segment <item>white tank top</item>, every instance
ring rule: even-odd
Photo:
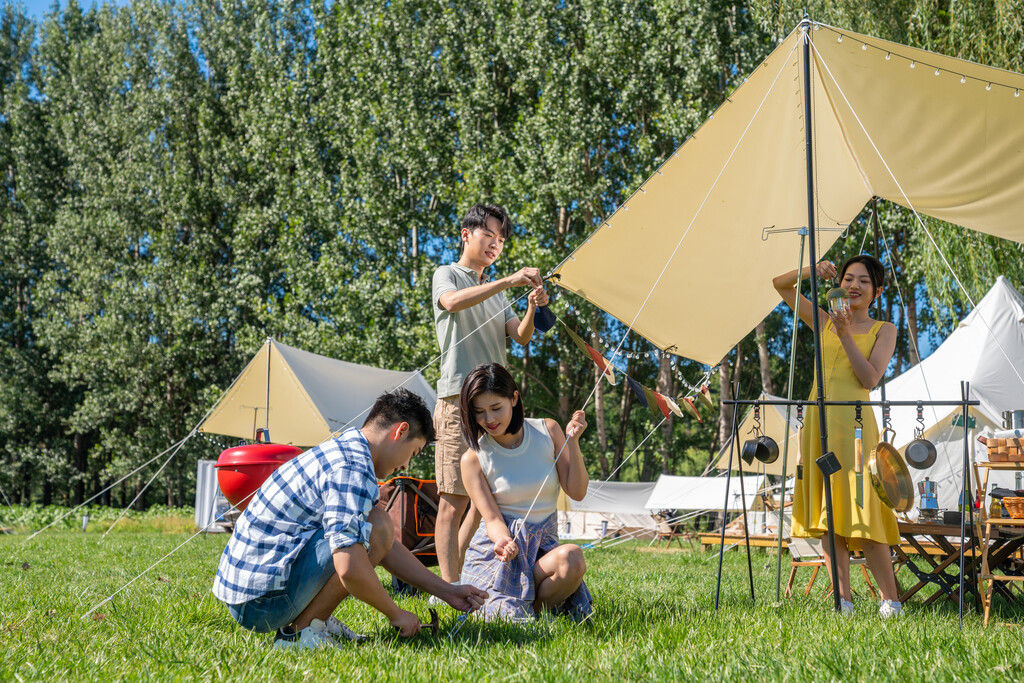
[[[477,453],[479,462],[498,507],[503,514],[523,519],[536,497],[536,501],[526,521],[530,523],[540,523],[555,512],[560,486],[557,473],[553,467],[555,454],[553,443],[543,419],[528,418],[524,422],[524,439],[517,448],[509,449],[501,446],[486,434],[482,435]],[[537,495],[543,481],[543,489]]]

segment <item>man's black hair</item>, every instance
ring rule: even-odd
[[[388,427],[406,421],[410,426],[408,438],[424,438],[428,444],[434,442],[436,437],[431,413],[424,402],[419,396],[404,388],[398,388],[392,391],[381,394],[372,406],[363,426]]]
[[[506,240],[510,238],[512,231],[512,225],[507,213],[503,207],[496,205],[478,204],[469,209],[462,221],[462,228],[471,231],[486,226],[488,218],[495,218],[499,223],[501,237]]]

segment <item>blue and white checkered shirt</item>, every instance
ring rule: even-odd
[[[237,522],[234,532],[222,555],[213,587],[213,594],[226,604],[240,604],[285,587],[294,560],[311,537],[321,528],[332,550],[362,543],[368,550],[371,527],[367,516],[379,499],[379,490],[368,443],[360,430],[354,428],[301,454],[277,469],[261,486]]]

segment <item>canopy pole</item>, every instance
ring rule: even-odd
[[[266,343],[268,347],[267,362],[266,402],[265,421],[265,426],[266,432],[264,437],[267,442],[270,442],[269,429],[269,412],[270,390],[271,364],[271,355],[273,347],[272,340],[268,337]]]
[[[752,604],[756,603],[752,566],[751,550],[749,536],[749,530],[747,509],[745,503],[745,488],[744,481],[743,460],[742,455],[737,460],[741,493],[741,502],[744,536],[746,548],[750,594]],[[738,413],[738,407],[734,407],[734,425],[735,423],[735,417]],[[734,433],[733,443],[736,443],[738,435]],[[738,394],[738,382],[734,394]]]
[[[778,518],[777,556],[776,567],[776,603],[781,601],[781,576],[782,544],[784,536],[784,515],[788,462],[788,447],[790,439],[791,416],[792,406],[788,404],[786,410],[785,439],[783,446],[782,463],[782,483],[779,497]],[[800,296],[795,299],[794,312],[787,396],[787,400],[792,400],[795,371],[795,362],[797,346],[797,333],[799,321]],[[806,226],[799,230],[800,238],[800,247],[797,271],[798,275],[802,268],[806,238],[808,232]]]
[[[962,380],[961,385],[962,398],[961,415],[964,430],[963,449],[963,470],[961,500],[967,501],[970,518],[970,526],[972,537],[972,548],[979,549],[983,552],[988,552],[987,548],[982,548],[980,543],[976,543],[977,533],[974,517],[974,496],[969,494],[974,493],[971,483],[969,463],[969,432],[968,428],[970,383]],[[958,613],[959,630],[962,634],[963,622],[963,612],[965,569],[965,557],[966,553],[965,542],[966,533],[965,526],[967,516],[961,511],[961,523],[959,573]],[[972,574],[976,578],[977,564],[972,561]],[[972,576],[972,584],[977,582]]]
[[[811,23],[806,13],[801,25],[804,35],[802,57],[803,64],[804,114],[808,216],[810,279],[812,305],[817,308],[818,296],[817,276],[815,266],[817,261],[816,242],[816,217],[812,136],[813,131],[811,102],[810,37]],[[825,404],[820,322],[817,310],[812,310],[814,345],[814,353],[821,454],[822,459],[829,454]],[[828,539],[835,611],[841,611],[841,601],[836,560],[835,539],[831,499],[831,477],[823,472],[827,515]],[[798,270],[798,290],[800,280]]]
[[[738,406],[734,406],[732,421],[732,438],[729,453],[729,463],[727,471],[725,497],[723,505],[718,568],[716,583],[715,600],[715,611],[718,612],[725,543],[725,531],[727,519],[733,457],[737,447],[737,422]],[[739,382],[735,382],[734,386],[733,395],[738,395]]]
[[[874,257],[880,261],[880,226],[878,216],[878,211],[877,196],[873,196],[871,201],[872,205],[872,218],[874,250]],[[878,321],[883,319],[883,310],[881,296],[877,296],[875,301],[876,305],[876,313]],[[886,391],[885,374],[884,371],[880,381],[880,398],[883,403],[886,401]],[[889,264],[893,269],[894,281],[895,279],[895,269],[893,264]],[[910,340],[915,343],[916,348],[916,340]],[[908,325],[908,337],[910,330]]]

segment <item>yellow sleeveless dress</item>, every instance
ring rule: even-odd
[[[832,475],[833,520],[836,535],[847,538],[849,550],[861,550],[860,538],[895,546],[900,544],[896,513],[881,502],[871,485],[868,467],[871,452],[877,443],[879,432],[872,409],[866,406],[862,409],[864,486],[863,508],[857,507],[854,447],[855,406],[826,406],[828,449],[835,453],[841,465],[841,470]],[[824,491],[824,479],[815,461],[821,454],[818,408],[814,406],[806,409],[801,446],[803,457],[803,479],[796,482],[793,509],[792,536],[819,538],[828,533]],[[869,391],[861,385],[830,321],[821,335],[825,399],[850,401],[869,400]],[[876,321],[868,333],[854,335],[855,343],[865,358],[869,357],[882,324]],[[817,399],[817,384],[815,380],[809,400]]]

